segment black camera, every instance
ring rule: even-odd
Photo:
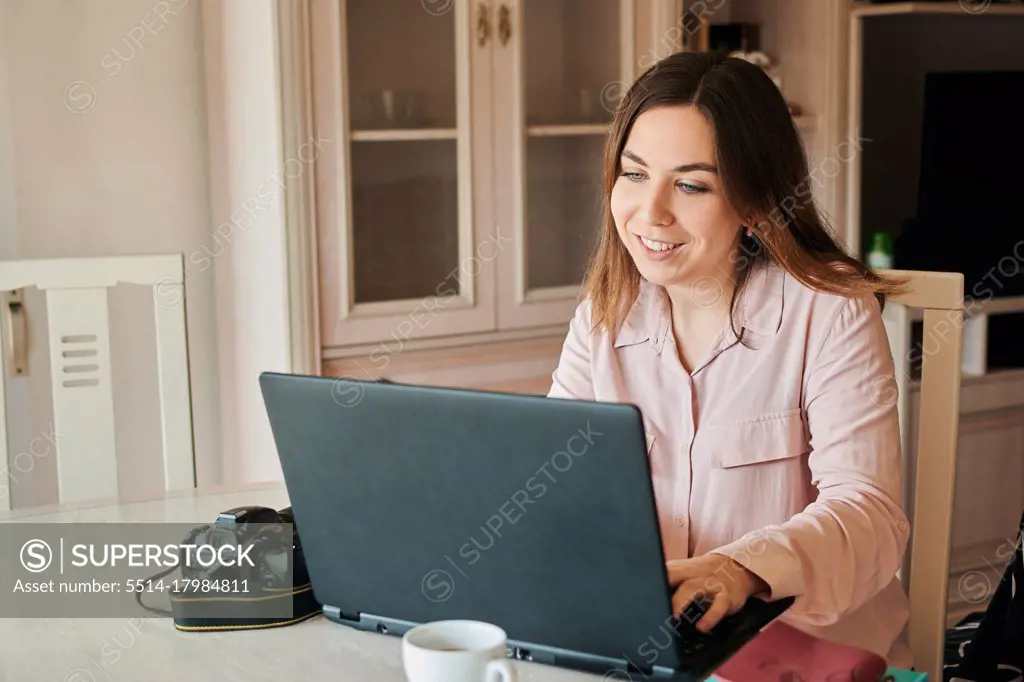
[[[181,580],[175,582],[170,597],[175,628],[184,631],[199,631],[279,627],[300,622],[321,613],[321,606],[316,600],[311,587],[299,537],[290,506],[279,511],[262,506],[244,506],[223,511],[213,523],[193,529],[182,543],[179,561]]]
[[[295,586],[307,584],[309,580],[302,560],[301,545],[290,507],[279,511],[261,506],[243,506],[221,512],[215,522],[195,529],[184,542],[179,559],[182,578],[186,580],[230,581],[241,582],[254,589],[291,589]]]

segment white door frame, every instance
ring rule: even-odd
[[[291,372],[305,374],[321,374],[321,354],[318,285],[315,197],[315,172],[311,169],[289,180],[284,190],[285,204],[285,241],[287,276],[287,295],[291,364]],[[316,135],[312,117],[309,24],[309,0],[292,0],[278,3],[277,18],[279,89],[282,129],[282,159],[294,158],[299,154],[301,145]]]

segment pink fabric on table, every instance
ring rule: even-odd
[[[668,298],[663,288],[646,281],[617,334],[593,328],[588,300],[577,308],[554,375],[549,397],[632,403],[642,410],[662,539],[667,561],[714,552],[729,556],[765,580],[773,597],[795,596],[796,600],[782,620],[817,637],[857,647],[887,658],[891,666],[909,668],[912,663],[902,635],[908,616],[908,601],[896,576],[911,530],[903,510],[900,438],[893,362],[878,302],[872,297],[848,298],[811,290],[773,263],[758,263],[736,307],[745,346],[727,323],[703,359],[689,373],[681,363],[674,342]]]
[[[866,651],[816,638],[781,622],[774,622],[715,672],[715,678],[724,682],[880,682],[888,667],[885,659]]]

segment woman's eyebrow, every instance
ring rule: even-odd
[[[717,167],[712,164],[698,162],[698,163],[683,164],[672,169],[673,172],[704,171],[716,174],[718,173]],[[622,156],[645,168],[648,167],[646,163],[641,157],[630,151],[624,149]]]

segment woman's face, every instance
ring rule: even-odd
[[[611,211],[618,233],[643,277],[662,286],[691,286],[703,278],[728,279],[734,275],[735,253],[743,221],[726,199],[716,167],[716,154],[712,127],[693,106],[667,106],[647,110],[636,119],[626,141],[620,161],[620,171],[612,190],[610,200]]]

